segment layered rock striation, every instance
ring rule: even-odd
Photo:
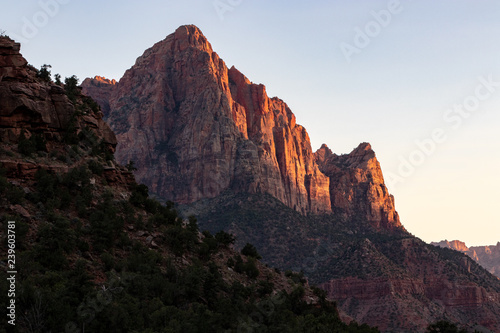
[[[449,251],[437,251],[417,238],[407,238],[399,240],[393,240],[389,243],[372,243],[368,241],[357,250],[358,254],[351,258],[352,265],[363,263],[371,266],[371,271],[375,272],[378,265],[380,274],[370,274],[369,278],[361,276],[338,277],[320,285],[331,297],[337,300],[341,308],[359,321],[370,323],[383,331],[394,332],[422,332],[427,325],[440,319],[462,324],[472,331],[480,326],[499,329],[500,321],[498,315],[500,311],[500,283],[470,258],[462,254]],[[378,255],[389,259],[389,262],[374,262]]]
[[[81,155],[85,152],[91,152],[96,156],[100,154],[112,155],[117,144],[116,136],[105,121],[97,105],[88,97],[80,94],[80,89],[75,85],[73,90],[40,77],[39,71],[29,65],[20,53],[20,44],[5,36],[0,36],[0,141],[7,147],[25,146],[24,158],[18,157],[9,150],[5,150],[6,155],[0,156],[0,164],[9,177],[33,180],[37,171],[42,168],[52,172],[64,174],[74,166],[82,164]],[[111,161],[111,166],[104,168],[103,172],[110,183],[126,183],[133,175],[124,170],[113,166]],[[39,150],[38,162],[32,155]]]

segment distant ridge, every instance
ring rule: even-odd
[[[446,240],[439,242],[431,242],[432,245],[441,247],[448,248],[462,252],[466,254],[488,270],[490,272],[500,278],[500,241],[496,245],[488,246],[479,246],[467,247],[464,242],[456,240],[450,242]]]

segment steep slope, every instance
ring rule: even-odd
[[[174,33],[145,52],[119,81],[109,97],[110,112],[107,119],[118,137],[117,158],[123,164],[133,159],[137,167],[136,177],[151,188],[152,192],[163,198],[183,203],[214,197],[229,189],[236,192],[269,193],[287,205],[303,213],[320,213],[330,211],[329,182],[316,166],[307,133],[303,127],[296,124],[294,116],[284,102],[276,98],[268,98],[264,86],[253,84],[234,68],[228,69],[199,30],[193,26],[182,26]],[[84,89],[93,96],[100,97],[91,87],[96,80],[85,80]]]
[[[349,154],[337,156],[325,146],[313,154],[305,129],[296,124],[295,118],[285,103],[276,98],[268,99],[263,85],[253,84],[234,67],[228,70],[199,30],[193,26],[184,26],[145,52],[112,90],[108,98],[110,107],[108,120],[117,133],[119,143],[117,149],[121,162],[136,161],[138,178],[151,185],[152,192],[164,198],[179,200],[186,215],[193,213],[199,216],[200,226],[213,232],[223,229],[235,233],[239,240],[236,245],[242,248],[247,241],[255,244],[266,261],[283,269],[303,270],[314,283],[320,283],[348,314],[359,320],[378,326],[388,332],[423,332],[428,323],[446,318],[464,326],[497,330],[500,326],[500,281],[463,255],[429,246],[405,231],[395,210],[394,199],[387,191],[379,164],[369,144],[363,143]]]
[[[80,92],[73,77],[63,85],[54,84],[48,75],[29,66],[19,52],[19,44],[0,35],[0,101],[1,129],[0,152],[0,290],[0,305],[4,309],[8,309],[8,323],[0,327],[0,332],[211,332],[278,331],[300,332],[304,330],[375,333],[379,331],[363,325],[343,323],[334,304],[326,300],[322,290],[311,288],[300,274],[289,272],[283,274],[261,264],[251,246],[240,254],[231,248],[234,237],[224,232],[214,235],[199,232],[195,218],[182,219],[172,205],[166,207],[148,197],[148,187],[136,184],[133,175],[125,168],[115,164],[112,153],[116,144],[114,135],[103,121],[97,104]]]
[[[466,254],[488,270],[490,272],[500,278],[500,241],[494,246],[483,246],[467,247],[465,243],[457,240],[451,241],[443,240],[445,241],[431,243],[432,245],[455,250]]]
[[[238,236],[237,247],[241,247],[247,242],[254,244],[262,255],[264,261],[283,270],[290,269],[304,272],[311,282],[319,285],[328,292],[328,296],[337,301],[340,308],[359,322],[364,322],[377,327],[384,332],[424,332],[427,324],[443,319],[457,323],[471,330],[485,328],[497,333],[500,327],[500,281],[465,255],[457,252],[428,245],[401,229],[384,231],[377,228],[364,218],[347,218],[343,215],[304,216],[290,209],[269,195],[243,194],[235,195],[229,193],[213,199],[204,200],[181,208],[188,214],[196,214],[201,227],[213,232],[224,229]]]

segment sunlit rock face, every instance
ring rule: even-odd
[[[216,196],[225,191],[244,191],[252,193],[270,193],[287,205],[303,213],[321,213],[330,212],[329,179],[320,172],[315,162],[308,135],[305,129],[296,123],[295,117],[286,104],[278,98],[269,98],[263,85],[253,84],[235,68],[228,69],[196,26],[181,26],[176,32],[146,51],[115,85],[92,79],[84,81],[84,91],[96,97],[105,110],[109,104],[110,110],[107,118],[119,141],[116,157],[123,164],[133,159],[138,170],[136,176],[140,182],[147,184],[152,192],[163,198],[185,203]],[[98,85],[111,91],[98,90]]]
[[[146,51],[117,83],[101,77],[85,79],[82,90],[97,99],[118,138],[117,158],[122,164],[133,160],[137,168],[136,178],[150,187],[151,191],[162,198],[182,203],[190,203],[201,199],[216,197],[225,191],[259,193],[269,193],[290,207],[304,214],[339,212],[349,217],[356,215],[369,220],[375,228],[396,228],[401,226],[394,205],[394,199],[387,191],[380,166],[369,144],[362,144],[349,155],[336,156],[325,145],[313,154],[307,130],[296,123],[295,115],[280,98],[268,98],[264,84],[254,84],[234,67],[228,69],[196,26],[181,26],[176,32]]]
[[[362,143],[349,154],[341,155],[333,154],[327,146],[323,145],[314,155],[321,171],[330,178],[331,208],[347,216],[352,217],[356,216],[371,223],[375,228],[393,229],[402,227],[397,213],[395,209],[394,197],[389,194],[385,184],[380,165],[369,143]]]

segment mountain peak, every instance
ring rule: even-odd
[[[126,72],[107,100],[97,92],[87,91],[100,102],[110,124],[120,138],[116,157],[122,164],[134,159],[138,169],[136,177],[162,198],[182,203],[190,203],[203,199],[216,197],[225,191],[256,193],[269,193],[289,207],[304,214],[315,213],[332,213],[332,203],[349,214],[364,211],[373,225],[391,228],[400,225],[392,198],[385,187],[380,166],[369,143],[362,143],[348,155],[337,156],[324,144],[317,153],[313,153],[306,129],[296,123],[295,117],[285,102],[277,98],[268,98],[264,84],[254,84],[234,66],[228,69],[212,48],[200,29],[192,24],[180,27],[163,41],[146,50],[133,67]],[[362,192],[368,185],[370,193]]]
[[[183,51],[189,47],[194,47],[206,52],[212,53],[213,51],[211,45],[198,27],[194,25],[183,25],[178,28],[173,35],[174,40],[176,40],[177,51]]]
[[[370,143],[366,142],[363,142],[362,144],[361,142],[355,150],[356,151],[373,151]]]
[[[315,153],[316,162],[319,164],[321,164],[333,154],[332,150],[324,143],[322,145]]]

